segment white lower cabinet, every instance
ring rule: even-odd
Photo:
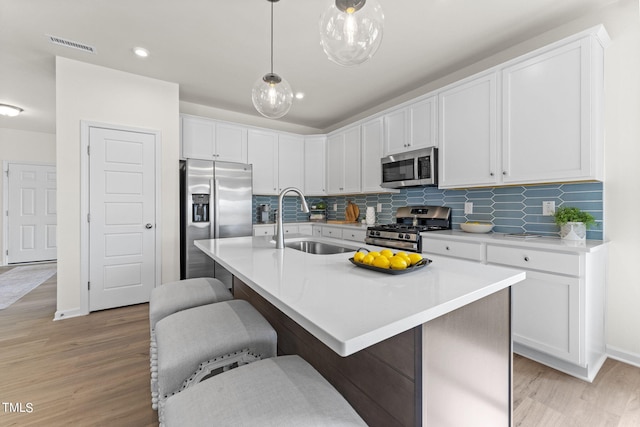
[[[312,235],[313,233],[313,226],[310,224],[300,224],[298,227],[298,233],[308,235]]]
[[[512,287],[512,332],[514,352],[579,378],[592,381],[606,359],[604,327],[605,292],[607,245],[603,244],[583,249],[572,249],[561,244],[537,248],[533,243],[521,242],[498,243],[490,238],[482,239],[426,233],[423,237],[423,252],[426,256],[430,254],[447,256],[499,265],[527,271],[527,278]]]
[[[482,244],[478,243],[472,243],[456,241],[438,240],[429,240],[423,242],[423,252],[455,257],[478,261],[482,261],[484,248]]]
[[[255,224],[257,225],[253,225],[253,235],[256,236],[262,236],[269,235],[273,236],[275,233],[275,225],[273,224],[263,224],[259,225]]]
[[[502,246],[487,244],[486,262],[527,270],[527,280],[512,286],[512,306],[513,318],[512,329],[514,352],[580,378],[592,381],[606,358],[604,331],[604,318],[606,249],[604,244],[588,252],[572,252],[536,250],[521,246]]]
[[[526,280],[513,288],[512,293],[513,310],[512,333],[514,342],[576,364],[580,364],[581,360],[579,348],[580,341],[579,314],[580,282],[578,278],[532,272],[528,272]],[[527,349],[519,349],[526,357]]]
[[[364,243],[364,241],[366,237],[366,230],[360,230],[346,229],[346,228],[342,230],[342,238],[346,240],[354,241]]]
[[[303,234],[312,235],[312,224],[289,224],[285,223],[283,226],[283,231],[285,235],[290,234],[294,234],[298,233]],[[275,235],[276,228],[275,224],[253,224],[253,236],[263,236],[267,235],[271,236]]]
[[[342,233],[343,229],[339,227],[323,226],[322,229],[322,236],[327,237],[342,239],[343,238]]]

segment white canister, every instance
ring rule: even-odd
[[[375,223],[375,208],[373,207],[367,207],[366,212],[366,217],[365,217],[367,226],[368,225],[374,225]]]

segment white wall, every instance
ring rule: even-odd
[[[80,211],[80,161],[81,157],[80,124],[82,120],[160,131],[162,144],[161,155],[161,218],[162,282],[177,280],[179,275],[179,88],[177,84],[157,80],[64,58],[56,57],[56,151],[58,178],[57,200],[58,212],[58,281],[56,318],[86,314],[87,301],[81,301],[81,287],[87,285],[80,282],[81,270],[80,237],[81,224]]]
[[[40,163],[55,164],[56,160],[56,149],[55,134],[42,133],[4,128],[0,128],[0,165],[5,161],[20,163]],[[5,215],[0,215],[0,254],[4,254],[6,249],[3,236]],[[0,173],[0,200],[3,200],[4,183],[5,175]],[[4,256],[0,256],[0,265],[3,264]],[[3,211],[7,209],[7,206],[3,206]]]
[[[636,226],[640,209],[640,169],[637,164],[640,157],[640,13],[637,0],[623,1],[625,7],[613,7],[611,15],[607,17],[613,42],[606,52],[606,96],[605,193],[606,235],[610,242],[607,303],[607,342],[609,355],[640,365],[640,275],[638,271],[640,256],[640,227]]]

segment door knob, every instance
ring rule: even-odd
[[[146,229],[150,229],[154,226],[150,223],[147,223],[145,226]]]

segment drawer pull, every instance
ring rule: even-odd
[[[527,256],[525,256],[524,259],[525,262],[528,262],[529,261],[529,257]]]
[[[451,249],[449,248],[451,247],[447,246],[445,248],[447,251]]]

